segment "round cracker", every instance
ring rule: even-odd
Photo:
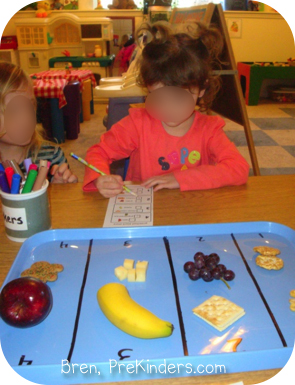
[[[275,256],[266,256],[258,255],[256,259],[256,264],[261,267],[268,270],[279,270],[283,268],[284,264],[283,260],[282,259]]]
[[[275,256],[280,254],[280,250],[276,248],[265,246],[258,246],[253,248],[254,251],[264,256]]]
[[[293,297],[295,297],[295,290],[291,290],[290,292],[290,296]]]

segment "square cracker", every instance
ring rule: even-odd
[[[225,298],[219,296],[213,295],[212,297],[205,301],[201,304],[193,309],[193,313],[218,330],[222,331],[240,318],[245,314],[245,310],[241,307],[230,301]]]

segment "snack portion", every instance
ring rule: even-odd
[[[290,309],[291,311],[295,311],[295,298],[293,298],[289,300],[290,305]]]
[[[146,280],[146,274],[148,266],[148,261],[137,261],[135,268],[134,267],[134,260],[132,259],[125,259],[123,265],[124,266],[119,266],[114,269],[114,273],[117,278],[121,281],[127,278],[128,282],[145,282]]]
[[[284,264],[283,260],[281,258],[274,256],[268,256],[258,255],[256,259],[256,264],[261,267],[268,270],[279,270],[283,268]]]
[[[50,264],[49,262],[43,261],[39,261],[41,262],[36,262],[32,264],[30,268],[25,270],[21,273],[21,277],[32,277],[37,278],[46,283],[47,281],[51,282],[56,281],[58,277],[58,273],[63,271],[64,269],[63,265],[54,263],[55,264]]]
[[[49,314],[53,305],[53,299],[51,289],[45,283],[38,279],[31,277],[21,277],[13,280],[7,283],[2,290],[0,296],[0,318],[9,325],[20,328],[26,328],[34,326],[42,322]]]
[[[130,297],[128,291],[124,285],[120,283],[108,283],[100,288],[97,293],[97,301],[102,311],[109,321],[124,332],[138,338],[149,339],[167,337],[172,334],[174,327],[170,322],[160,319],[154,314],[140,305]]]
[[[194,314],[215,328],[220,331],[224,330],[244,315],[245,315],[245,310],[241,307],[223,297],[214,295],[213,296],[192,310]]]
[[[290,306],[290,310],[293,311],[295,311],[295,290],[291,290],[290,292],[290,296],[293,298],[289,299]]]
[[[128,270],[123,266],[119,266],[115,268],[114,271],[115,276],[121,281],[127,278]]]
[[[220,259],[219,255],[215,253],[211,253],[210,255],[205,255],[201,252],[197,252],[194,256],[194,261],[189,261],[184,264],[183,268],[186,273],[188,273],[190,279],[195,281],[201,278],[206,282],[210,282],[214,280],[222,280],[227,286],[230,289],[229,285],[224,281],[231,281],[235,278],[235,274],[232,270],[228,270],[225,265],[220,263]]]
[[[264,256],[275,256],[280,254],[280,250],[279,249],[266,246],[258,246],[253,248],[254,251]]]

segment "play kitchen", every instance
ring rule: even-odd
[[[62,58],[62,61],[57,61],[54,67],[65,68],[71,61],[71,57],[80,57],[81,61],[80,65],[84,69],[88,68],[102,76],[108,75],[106,71],[108,65],[112,63],[107,51],[107,42],[113,39],[113,27],[111,19],[92,16],[84,17],[68,13],[58,14],[54,13],[45,18],[20,18],[15,21],[18,44],[18,48],[21,66],[29,73],[46,70],[48,69],[49,59],[55,57]]]

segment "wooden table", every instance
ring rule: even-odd
[[[277,176],[250,177],[246,186],[226,187],[214,190],[181,192],[177,190],[162,190],[154,194],[154,226],[167,225],[196,224],[254,221],[264,221],[277,222],[295,229],[295,175],[281,175]],[[83,193],[81,183],[69,185],[52,184],[49,189],[51,208],[52,228],[87,228],[102,227],[106,211],[108,200],[103,198],[97,193]],[[198,384],[228,384],[243,380],[245,385],[254,384],[265,381],[278,373],[279,369],[272,370],[197,377]],[[0,285],[2,284],[21,245],[11,241],[6,237],[3,222],[0,222]],[[180,384],[187,385],[196,383],[196,378],[192,377],[182,378],[136,381],[140,385],[168,385]]]

